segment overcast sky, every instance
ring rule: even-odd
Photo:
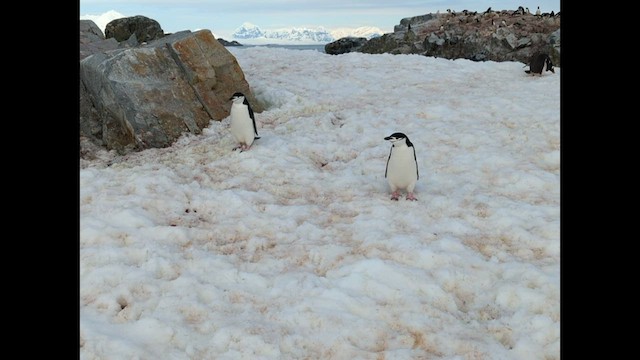
[[[392,32],[394,25],[398,24],[402,18],[448,10],[461,11],[465,9],[472,11],[484,11],[490,6],[495,10],[515,10],[519,6],[528,7],[533,14],[539,5],[542,12],[558,12],[560,8],[560,0],[514,0],[510,1],[492,0],[455,0],[443,1],[439,0],[405,1],[374,0],[360,1],[328,0],[297,1],[289,0],[240,0],[232,1],[182,0],[80,0],[80,18],[98,17],[112,10],[125,16],[143,15],[158,21],[165,32],[175,32],[183,30],[209,29],[218,37],[228,37],[246,21],[259,26],[262,30],[297,27],[317,28],[321,26],[330,30],[343,27],[354,28],[366,26],[378,27],[384,32]]]

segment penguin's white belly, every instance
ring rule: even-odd
[[[255,132],[253,126],[253,121],[249,115],[246,106],[237,106],[233,105],[231,109],[231,133],[239,143],[248,145],[249,146],[253,143],[255,136]]]
[[[406,189],[413,186],[417,181],[417,173],[416,164],[412,147],[393,149],[388,165],[387,172],[387,177],[389,184],[400,189]]]

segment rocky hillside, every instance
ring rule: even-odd
[[[402,54],[417,54],[452,59],[463,58],[478,61],[519,61],[526,64],[535,52],[547,52],[556,66],[560,66],[560,13],[546,13],[538,15],[531,14],[522,8],[515,10],[506,10],[494,11],[489,9],[485,12],[451,11],[444,13],[429,14],[402,19],[394,28],[394,32],[366,41],[342,41],[345,46],[336,46],[337,41],[326,45],[325,51],[330,54],[337,54],[352,51],[375,54],[383,53]]]

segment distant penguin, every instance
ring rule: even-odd
[[[537,75],[541,75],[543,72],[548,71],[555,73],[552,62],[548,54],[544,53],[537,53],[532,56],[530,60],[530,70],[525,70],[526,74]]]
[[[528,7],[526,7],[525,10],[526,14],[530,14],[530,11]]]
[[[536,16],[540,16],[541,14],[541,12],[539,6],[538,6],[536,11],[535,14]]]
[[[231,133],[239,144],[239,145],[232,150],[240,149],[243,151],[249,150],[254,140],[259,139],[253,111],[249,103],[244,94],[236,91],[230,99],[232,103],[230,114],[231,118]]]
[[[417,159],[414,146],[406,135],[399,132],[397,132],[383,139],[390,141],[392,145],[386,166],[385,174],[392,193],[391,200],[398,200],[400,195],[400,190],[407,190],[406,200],[417,200],[413,193],[416,183],[419,178]]]

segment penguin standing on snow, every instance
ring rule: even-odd
[[[406,200],[417,200],[413,193],[416,183],[419,178],[417,160],[414,146],[406,135],[400,132],[396,132],[389,136],[384,138],[392,143],[391,150],[388,159],[385,172],[385,178],[387,178],[392,193],[391,200],[398,200],[400,194],[399,190],[407,190]]]
[[[239,144],[239,145],[232,150],[235,150],[239,148],[243,151],[249,150],[252,144],[255,140],[260,138],[257,131],[254,114],[252,109],[244,94],[236,91],[230,99],[232,103],[230,114],[231,118],[231,133]]]
[[[532,56],[530,60],[530,70],[525,70],[526,74],[537,75],[535,74],[542,75],[543,72],[548,71],[555,73],[552,62],[548,54],[544,53],[537,53]]]

